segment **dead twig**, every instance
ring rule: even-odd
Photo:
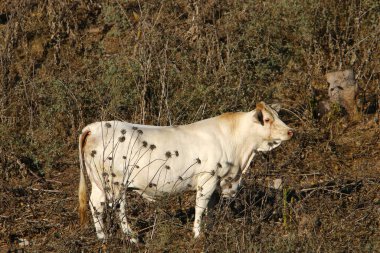
[[[41,191],[51,193],[63,193],[62,191],[56,190],[39,189],[30,187],[26,188],[34,191]]]

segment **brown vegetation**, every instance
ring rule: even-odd
[[[102,1],[69,1],[7,0],[0,3],[0,64],[0,252],[21,247],[19,239],[26,239],[30,244],[24,247],[31,252],[92,252],[102,247],[110,252],[326,252],[380,252],[380,130],[379,126],[380,70],[380,2],[375,0],[341,1]],[[97,240],[92,225],[81,230],[77,213],[77,188],[79,177],[77,141],[80,130],[85,124],[103,119],[119,119],[138,123],[160,125],[189,123],[225,112],[251,110],[261,100],[268,102],[281,102],[284,109],[280,115],[288,125],[296,129],[294,139],[268,154],[259,154],[235,199],[218,201],[216,207],[206,217],[205,233],[199,241],[193,240],[191,230],[194,198],[191,194],[167,199],[155,204],[143,201],[141,197],[131,194],[128,214],[135,230],[140,232],[145,245],[130,245],[116,229],[114,239],[104,246]],[[318,103],[328,97],[328,84],[325,80],[325,73],[353,68],[359,90],[358,95],[360,120],[353,122],[338,108],[333,108],[321,118],[316,115]],[[282,178],[282,189],[272,189],[273,179]]]

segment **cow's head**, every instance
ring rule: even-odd
[[[272,108],[263,102],[259,102],[256,106],[254,113],[254,119],[256,127],[256,134],[263,139],[262,144],[258,147],[257,151],[269,151],[279,146],[282,142],[291,139],[293,135],[293,130],[286,125],[283,121],[281,121],[276,110],[281,109],[277,105]]]

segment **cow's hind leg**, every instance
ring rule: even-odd
[[[130,240],[130,242],[137,243],[138,241],[137,237],[135,237],[133,236],[133,232],[128,223],[127,224],[127,219],[125,211],[125,202],[126,204],[125,194],[121,194],[120,204],[119,221],[120,219],[121,228],[124,233]]]
[[[103,218],[103,214],[105,202],[105,195],[103,191],[97,187],[93,185],[90,199],[90,203],[89,203],[93,218],[96,231],[98,239],[105,239],[104,229]]]
[[[215,178],[217,177],[211,175],[207,175],[202,177],[201,177],[198,183],[196,196],[195,217],[193,232],[194,232],[194,237],[196,238],[198,237],[200,233],[201,223],[202,216],[207,207],[211,197],[216,188],[217,183]]]

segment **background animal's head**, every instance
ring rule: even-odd
[[[289,127],[279,118],[278,113],[280,107],[277,103],[271,107],[267,105],[263,102],[259,102],[256,106],[254,113],[254,118],[256,134],[262,138],[263,142],[258,149],[258,151],[268,151],[280,145],[282,141],[285,141],[291,139],[293,135],[293,130]]]

